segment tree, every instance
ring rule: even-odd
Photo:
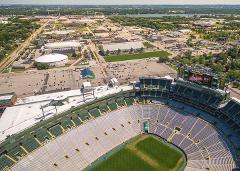
[[[73,58],[77,57],[77,55],[75,51],[74,51],[72,55],[72,57],[75,57]]]
[[[35,67],[40,70],[48,69],[49,67],[49,65],[45,63],[35,63]]]
[[[130,50],[130,53],[133,53],[134,49],[132,47]]]
[[[212,65],[212,69],[217,72],[219,73],[224,71],[224,69],[222,65],[220,64],[215,63]]]
[[[169,58],[166,56],[160,56],[158,60],[160,63],[164,63],[169,61]]]
[[[184,57],[188,59],[190,59],[192,56],[192,51],[187,51],[185,52],[184,53]]]
[[[183,58],[180,62],[184,64],[189,65],[191,64],[189,59],[185,58]]]
[[[121,50],[119,48],[117,51],[117,54],[120,54],[121,52]]]
[[[240,70],[232,70],[227,73],[227,78],[231,80],[231,81],[240,80]]]
[[[109,55],[110,51],[108,49],[106,52],[106,56]]]

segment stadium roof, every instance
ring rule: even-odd
[[[13,94],[9,94],[3,95],[0,94],[0,101],[3,100],[10,100],[12,98]]]
[[[239,104],[240,104],[240,100],[234,97],[231,97],[233,100]]]
[[[198,89],[204,91],[208,91],[208,93],[211,93],[216,95],[220,95],[222,96],[227,94],[228,93],[230,92],[219,89],[213,89],[204,85],[200,85],[193,82],[186,81],[184,80],[180,80],[180,79],[176,81],[176,84],[179,84],[184,86],[193,88],[194,89]]]
[[[84,104],[84,103],[92,101],[98,98],[117,93],[123,91],[131,90],[133,86],[124,86],[109,88],[105,86],[94,87],[94,96],[84,101],[82,94],[79,89],[75,90],[54,93],[35,96],[28,97],[24,98],[18,100],[15,106],[6,108],[0,119],[0,142],[4,140],[8,135],[12,135],[32,126],[37,123],[41,120],[43,115],[42,110],[42,106],[43,108],[44,114],[47,119],[70,109],[70,108]],[[51,106],[49,105],[52,100],[66,99],[68,97],[68,102],[61,106]],[[56,107],[58,112],[56,114]]]
[[[166,79],[173,80],[174,78],[168,75],[162,77],[156,76],[145,76],[139,78],[141,79]]]
[[[122,43],[118,43],[102,44],[102,46],[104,51],[117,51],[118,49],[123,50],[130,50],[131,48],[135,49],[139,49],[144,48],[144,46],[142,42],[124,42]]]
[[[44,47],[47,49],[62,48],[77,48],[82,46],[83,45],[79,42],[75,41],[65,41],[63,42],[58,42],[44,44],[46,45]]]
[[[54,53],[52,54],[44,55],[39,57],[35,59],[36,62],[41,63],[52,63],[62,61],[68,59],[68,56],[62,54],[58,54]]]

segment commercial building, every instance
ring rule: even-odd
[[[197,21],[193,23],[194,26],[207,27],[211,27],[215,25],[217,23],[215,21],[209,20],[199,20],[201,21]]]
[[[97,33],[108,33],[110,31],[105,27],[99,27],[97,28],[92,32]]]
[[[76,32],[73,30],[57,30],[55,31],[51,31],[43,33],[45,35],[66,35]]]
[[[120,53],[126,53],[139,51],[143,50],[144,46],[142,42],[123,42],[121,43],[116,43],[102,44],[102,48],[101,51],[103,55],[115,54]]]
[[[15,93],[6,93],[4,94],[0,94],[0,109],[4,109],[8,107],[13,106],[17,100],[17,97]]]
[[[82,44],[80,42],[74,41],[66,41],[62,42],[58,42],[50,43],[45,44],[42,48],[43,51],[47,53],[65,53],[63,54],[69,53],[73,53],[78,50],[82,47]]]

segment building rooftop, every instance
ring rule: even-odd
[[[106,44],[102,44],[103,48],[104,51],[108,51],[106,50],[113,51],[117,51],[118,49],[123,50],[130,50],[131,48],[136,49],[144,48],[144,46],[142,42],[124,42],[120,43],[114,43]]]
[[[61,31],[57,30],[56,31],[52,31],[43,33],[43,34],[48,35],[56,34],[57,35],[64,35],[76,32],[73,30],[59,30]]]
[[[68,56],[62,54],[52,53],[53,54],[44,55],[39,57],[35,59],[36,62],[41,63],[51,63],[61,61],[68,59]]]
[[[62,42],[58,42],[50,43],[45,44],[44,48],[48,49],[61,48],[77,48],[82,46],[83,45],[79,42],[75,41],[66,41]]]
[[[236,97],[231,97],[231,99],[232,99],[239,104],[240,104],[240,99],[234,98]]]
[[[32,126],[37,123],[42,119],[44,110],[45,120],[53,116],[68,110],[72,107],[75,107],[94,100],[108,95],[117,93],[123,91],[131,90],[133,86],[123,86],[110,88],[106,86],[94,87],[94,95],[90,98],[84,100],[82,93],[79,89],[75,90],[54,93],[35,96],[28,97],[24,98],[18,100],[15,106],[6,108],[0,119],[0,141],[5,140],[7,136],[17,133]],[[49,105],[51,101],[56,100],[60,100],[68,98],[68,102],[64,102],[64,105],[60,106],[53,106]]]
[[[10,94],[6,95],[0,95],[0,101],[5,100],[10,100],[11,99],[13,95],[8,95]]]
[[[83,87],[86,88],[87,88],[91,87],[91,83],[89,82],[83,82]]]

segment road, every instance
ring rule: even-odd
[[[99,65],[99,69],[100,69],[102,73],[104,78],[107,80],[108,76],[107,77],[106,66],[106,62],[103,58],[103,57],[98,54],[98,50],[94,43],[92,42],[90,42],[89,46],[91,50],[92,51],[98,65]]]
[[[4,60],[0,63],[0,73],[1,73],[7,68],[17,59],[19,54],[28,47],[33,40],[37,37],[39,33],[41,33],[44,28],[48,25],[49,20],[47,21],[38,29],[32,34],[31,35],[29,38],[16,49]]]
[[[105,79],[107,79],[108,78],[106,70],[106,66],[107,64],[104,58],[98,54],[98,49],[95,44],[91,41],[90,40],[89,46],[90,50],[91,50],[96,61],[99,66],[99,68],[101,71]],[[90,28],[88,26],[87,29],[90,33],[94,35],[94,34]]]
[[[80,51],[81,57],[75,61],[75,62],[70,65],[73,66],[77,65],[80,61],[84,59],[84,51],[87,50],[88,46],[84,46],[81,51],[81,53]]]

